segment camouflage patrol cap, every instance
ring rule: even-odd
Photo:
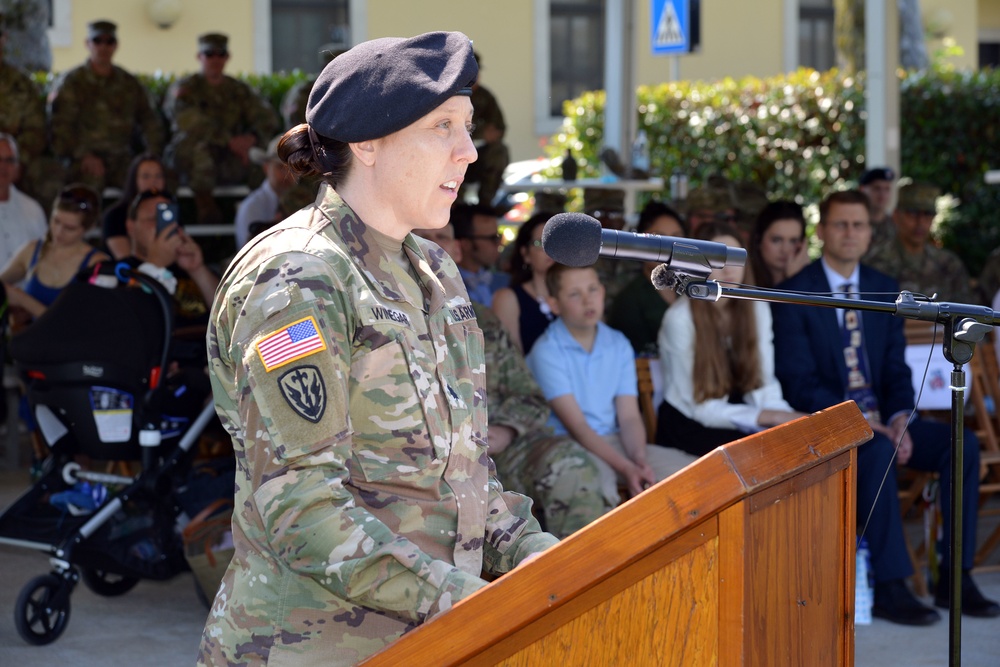
[[[706,211],[719,212],[736,208],[736,202],[730,188],[713,185],[705,185],[691,189],[685,202],[688,213],[695,211]]]
[[[228,36],[220,33],[207,33],[198,37],[198,49],[199,53],[203,53],[211,51],[228,51]]]
[[[940,188],[926,183],[910,183],[899,187],[897,202],[897,209],[905,211],[925,213],[936,213],[936,203],[941,194]]]
[[[583,210],[589,212],[595,211],[620,212],[624,212],[624,191],[616,189],[602,188],[585,188]]]
[[[88,23],[87,39],[90,40],[100,36],[109,36],[116,39],[116,33],[117,27],[115,23],[105,20],[99,20]]]
[[[460,32],[430,32],[410,38],[381,38],[359,44],[333,60],[323,69],[311,91],[306,111],[306,121],[317,134],[342,142],[359,142],[383,137],[402,129],[419,119],[453,96],[470,94],[478,72],[469,38]]]

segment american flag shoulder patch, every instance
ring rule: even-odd
[[[256,343],[256,350],[267,372],[326,349],[328,349],[318,329],[317,322],[313,316],[309,316],[287,325],[276,331],[272,332]]]

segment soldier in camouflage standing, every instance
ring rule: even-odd
[[[162,120],[149,99],[148,92],[134,76],[112,63],[117,46],[116,24],[103,20],[89,23],[86,45],[90,55],[87,62],[67,72],[56,81],[49,96],[49,110],[52,150],[68,170],[68,178],[84,182],[99,192],[107,185],[119,186],[124,181],[131,159],[141,151],[158,153],[163,149],[164,131]]]
[[[616,480],[595,462],[591,454],[570,438],[556,435],[546,425],[551,411],[521,354],[497,316],[486,305],[473,301],[473,307],[485,339],[486,371],[486,387],[489,400],[489,452],[497,467],[497,476],[506,488],[528,495],[540,505],[547,531],[562,539],[582,528],[620,503]],[[454,227],[450,224],[440,229],[420,230],[414,233],[437,243],[457,262],[462,258],[462,246],[455,240]]]
[[[298,175],[322,174],[324,182],[314,203],[253,239],[233,261],[217,292],[209,326],[209,364],[217,411],[233,440],[237,463],[233,537],[235,552],[209,614],[199,652],[199,664],[353,665],[487,584],[480,573],[502,574],[557,542],[531,515],[531,500],[500,487],[488,455],[484,339],[455,263],[438,247],[410,233],[413,229],[444,227],[468,164],[477,158],[470,134],[472,107],[468,95],[477,70],[468,36],[438,31],[409,39],[385,38],[359,44],[329,64],[320,75],[310,97],[304,124],[285,133],[278,154]]]
[[[229,58],[228,36],[211,32],[198,37],[198,58],[202,70],[175,81],[168,90],[164,103],[164,112],[171,123],[172,135],[165,156],[167,163],[194,192],[199,223],[220,223],[222,216],[212,195],[213,188],[218,185],[247,184],[254,168],[249,156],[249,149],[254,146],[265,147],[279,125],[275,111],[246,84],[223,73]]]
[[[3,51],[6,41],[6,31],[2,14],[0,14],[0,132],[16,137],[19,146],[22,171],[42,155],[46,145],[45,112],[42,93],[26,74],[3,60]]]

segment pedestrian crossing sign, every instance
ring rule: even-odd
[[[690,5],[689,0],[651,0],[651,42],[653,55],[675,55],[690,52]]]

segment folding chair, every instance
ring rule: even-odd
[[[970,399],[973,406],[973,424],[981,445],[980,460],[981,464],[979,517],[1000,516],[1000,507],[985,507],[992,498],[1000,499],[1000,415],[997,410],[1000,405],[1000,367],[991,335],[988,339],[979,344],[970,366],[973,383]],[[997,524],[977,550],[974,563],[979,571],[1000,571],[1000,564],[987,566],[981,565],[1000,543],[1000,524]]]
[[[657,416],[653,400],[654,390],[654,384],[650,368],[649,358],[641,357],[636,359],[636,369],[638,380],[638,394],[640,411],[642,415],[646,431],[647,443],[655,443]]]

